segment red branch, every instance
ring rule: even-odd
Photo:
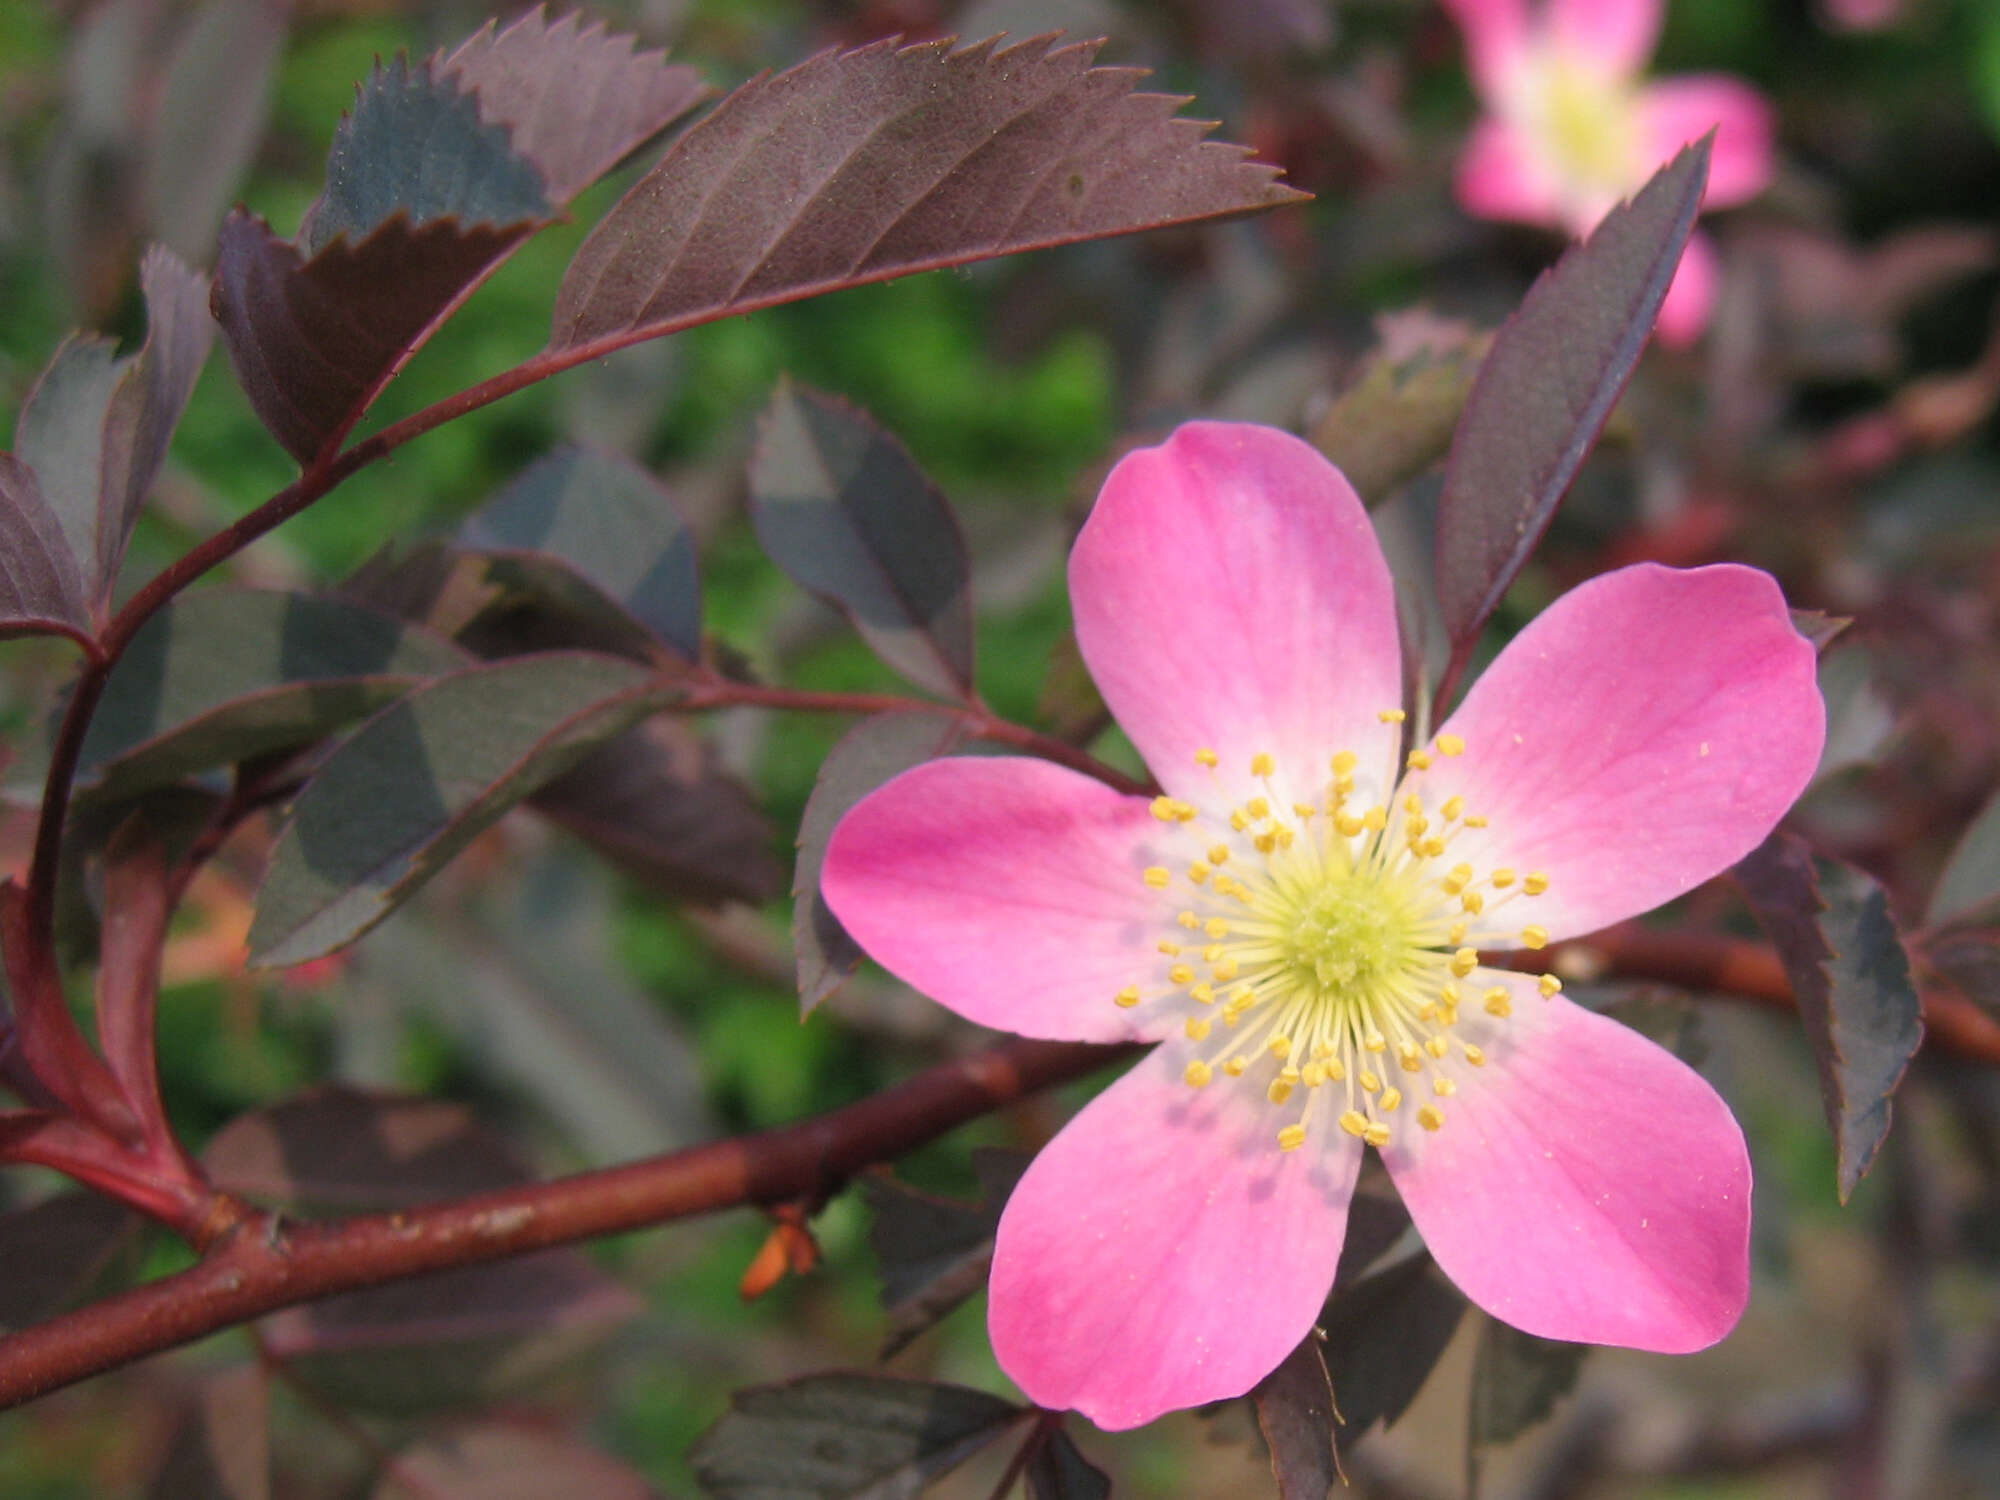
[[[631,1164],[395,1213],[300,1225],[245,1206],[200,1265],[0,1340],[0,1407],[12,1406],[68,1384],[292,1305],[343,1292],[735,1207],[822,1201],[868,1164],[892,1160],[982,1114],[1135,1053],[1135,1048],[1015,1039],[968,1058],[936,1066],[880,1094],[792,1126],[710,1144]]]

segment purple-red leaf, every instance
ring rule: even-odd
[[[1085,1458],[1063,1426],[1055,1424],[1029,1442],[1036,1445],[1022,1476],[1026,1500],[1105,1500],[1111,1493],[1111,1483],[1108,1476]]]
[[[1259,1424],[1267,1444],[1281,1500],[1325,1500],[1341,1477],[1336,1448],[1336,1421],[1332,1388],[1318,1333],[1310,1331],[1293,1352],[1251,1392]]]
[[[103,918],[97,1000],[99,1041],[106,1061],[152,1141],[161,1144],[173,1139],[161,1098],[156,1057],[156,1016],[163,950],[172,909],[171,876],[164,849],[136,816],[114,835],[106,855]]]
[[[992,40],[954,51],[943,41],[898,48],[892,41],[817,56],[779,75],[753,78],[686,133],[587,238],[565,277],[555,313],[552,348],[624,343],[734,313],[869,281],[1020,251],[1277,206],[1304,196],[1274,181],[1276,169],[1247,161],[1243,148],[1205,140],[1209,124],[1176,116],[1180,98],[1132,92],[1139,70],[1091,67],[1095,43],[1056,46],[1045,36],[1002,49]]]
[[[1446,1350],[1467,1306],[1464,1297],[1447,1281],[1427,1254],[1416,1254],[1336,1292],[1321,1316],[1325,1339],[1322,1351],[1347,1436],[1359,1439],[1378,1419],[1387,1428],[1406,1410]]]
[[[1462,669],[1482,625],[1539,540],[1637,363],[1694,223],[1707,179],[1711,139],[1687,147],[1627,204],[1612,210],[1584,243],[1574,246],[1539,280],[1497,335],[1476,377],[1451,449],[1438,507],[1436,564],[1439,598],[1453,653],[1446,690]]]
[[[0,453],[0,635],[49,631],[89,634],[92,623],[79,568],[59,520],[43,497],[32,468],[9,454]]]
[[[966,1203],[921,1192],[884,1175],[863,1178],[861,1192],[873,1215],[869,1237],[881,1271],[881,1297],[889,1324],[880,1356],[886,1361],[986,1284],[997,1226],[1007,1199],[1029,1161],[1023,1153],[984,1147],[974,1152],[973,1164],[983,1190],[979,1203]]]
[[[493,23],[432,64],[433,76],[477,93],[482,119],[510,127],[512,148],[539,167],[551,202],[565,203],[710,92],[694,67],[665,64],[662,51],[636,51],[632,36],[608,33],[603,22],[584,23],[581,13],[572,13],[551,24],[543,5],[497,32]]]
[[[1844,1203],[1872,1162],[1891,1124],[1893,1094],[1923,1038],[1922,1006],[1911,980],[1909,960],[1880,886],[1861,870],[1837,861],[1816,858],[1800,838],[1779,831],[1735,868],[1734,874],[1783,961],[1817,1063],[1824,1106],[1837,1149],[1839,1196]]]
[[[8,1268],[0,1282],[0,1334],[37,1324],[68,1306],[96,1283],[108,1281],[124,1250],[134,1245],[139,1222],[133,1213],[117,1201],[94,1192],[68,1192],[0,1215],[0,1264]]]
[[[524,1427],[480,1426],[439,1437],[399,1454],[384,1472],[370,1500],[546,1500],[552,1496],[571,1496],[589,1500],[650,1500],[655,1493],[642,1475],[606,1454],[558,1434]]]
[[[268,1427],[268,1376],[259,1365],[244,1365],[209,1377],[196,1392],[174,1434],[162,1466],[147,1489],[148,1500],[267,1500],[271,1493]]]

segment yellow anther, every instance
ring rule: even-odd
[[[1286,1152],[1294,1151],[1303,1145],[1306,1135],[1305,1127],[1299,1123],[1282,1128],[1277,1137],[1280,1150]]]
[[[1447,982],[1439,990],[1439,1000],[1442,1005],[1448,1008],[1455,1008],[1461,1003],[1462,993],[1456,984]]]
[[[1417,1120],[1424,1129],[1434,1132],[1440,1129],[1445,1121],[1441,1111],[1434,1106],[1426,1105],[1417,1111]]]
[[[1456,884],[1456,888],[1451,892],[1456,894],[1456,889],[1462,889],[1471,884],[1474,878],[1475,873],[1471,864],[1461,862],[1451,868],[1448,874],[1448,879]]]
[[[1331,769],[1337,777],[1349,776],[1358,768],[1358,755],[1350,750],[1344,750],[1332,756]]]
[[[1218,844],[1209,848],[1206,854],[1211,865],[1219,866],[1227,862],[1231,852],[1226,845]]]
[[[1495,869],[1489,878],[1491,885],[1496,889],[1506,889],[1514,883],[1517,877],[1513,869],[1506,867]]]
[[[1425,1049],[1432,1058],[1443,1059],[1449,1051],[1449,1043],[1442,1034],[1434,1034],[1425,1042]]]
[[[1540,872],[1532,872],[1525,877],[1523,884],[1524,893],[1531,896],[1538,895],[1546,891],[1550,882],[1547,874]]]
[[[1463,738],[1455,734],[1440,734],[1435,741],[1437,750],[1444,756],[1455,757],[1463,754],[1466,747]]]
[[[1281,1059],[1288,1057],[1292,1049],[1292,1043],[1289,1037],[1280,1034],[1271,1038],[1268,1047],[1272,1055]]]
[[[1560,991],[1562,987],[1561,981],[1555,974],[1542,974],[1538,980],[1538,987],[1543,998],[1551,998]]]
[[[1193,884],[1201,885],[1206,881],[1211,873],[1210,866],[1199,861],[1195,861],[1189,865],[1187,872],[1188,878]]]
[[[1484,904],[1483,895],[1476,891],[1467,891],[1461,898],[1461,905],[1464,911],[1469,914],[1476,915],[1482,913]]]
[[[1189,1018],[1185,1024],[1185,1033],[1188,1039],[1194,1041],[1201,1041],[1207,1038],[1211,1030],[1211,1021],[1205,1017],[1198,1016]]]
[[[1235,979],[1240,971],[1238,961],[1232,956],[1226,955],[1214,963],[1214,977],[1220,982],[1226,983]]]
[[[1260,853],[1268,855],[1277,847],[1280,841],[1277,833],[1266,833],[1258,834],[1253,840],[1254,845]]]
[[[1404,722],[1407,716],[1405,711],[1399,708],[1378,711],[1378,720],[1385,724],[1394,724]]]
[[[1238,989],[1231,994],[1228,1004],[1230,1009],[1240,1013],[1253,1007],[1255,1003],[1254,991],[1248,985]]]
[[[1259,752],[1253,755],[1251,762],[1251,771],[1254,776],[1263,777],[1271,776],[1275,771],[1275,764],[1274,757],[1268,752]]]
[[[1171,957],[1180,955],[1183,950],[1181,945],[1169,939],[1161,939],[1156,946],[1161,954]]]
[[[1504,988],[1496,987],[1487,991],[1484,996],[1483,1007],[1486,1012],[1496,1017],[1504,1018],[1511,1015],[1511,1002],[1509,992]]]
[[[1357,1110],[1349,1109],[1341,1114],[1337,1122],[1343,1130],[1357,1138],[1365,1137],[1368,1126],[1367,1118]]]
[[[1176,964],[1169,970],[1169,980],[1176,985],[1185,985],[1193,983],[1196,977],[1196,972],[1191,966],[1184,964]]]
[[[1484,1065],[1486,1059],[1482,1048],[1472,1044],[1466,1044],[1463,1049],[1466,1061],[1471,1065],[1476,1067]]]
[[[1325,1060],[1325,1075],[1328,1081],[1335,1082],[1343,1081],[1347,1074],[1343,1063],[1337,1058]]]
[[[1463,814],[1464,800],[1462,796],[1454,795],[1442,805],[1441,814],[1446,821],[1454,821]]]
[[[1249,818],[1256,821],[1260,821],[1269,817],[1270,813],[1270,805],[1267,798],[1259,796],[1251,799],[1245,805],[1244,810]]]
[[[1370,831],[1381,832],[1386,828],[1387,818],[1387,809],[1379,804],[1368,808],[1363,817],[1363,826]]]
[[[1202,747],[1193,752],[1196,762],[1206,767],[1213,768],[1219,764],[1219,756],[1213,748]]]
[[[1407,764],[1410,769],[1420,771],[1429,769],[1433,762],[1432,758],[1429,753],[1422,750],[1412,750],[1407,757]]]
[[[1134,1008],[1140,1003],[1141,995],[1137,986],[1128,986],[1119,991],[1114,997],[1114,1002],[1123,1008]]]
[[[1386,1038],[1380,1033],[1375,1031],[1371,1031],[1364,1036],[1363,1044],[1364,1048],[1371,1053],[1380,1054],[1386,1050],[1387,1046]]]
[[[1429,826],[1429,820],[1420,814],[1405,817],[1405,834],[1414,849]]]
[[[1489,824],[1489,819],[1483,815],[1468,814],[1464,819],[1464,824],[1467,828],[1476,829],[1485,829]]]
[[[1538,950],[1544,948],[1549,940],[1548,932],[1543,926],[1531,925],[1521,931],[1521,940],[1528,949]]]
[[[1400,1090],[1392,1086],[1384,1091],[1380,1096],[1378,1100],[1379,1107],[1386,1112],[1396,1110],[1402,1101],[1403,1096]]]
[[[1274,1079],[1267,1089],[1267,1098],[1271,1104],[1283,1105],[1292,1094],[1292,1085],[1282,1079]]]
[[[1428,1022],[1436,1017],[1438,1010],[1437,1004],[1427,1001],[1418,1007],[1417,1015],[1419,1020]]]
[[[1417,852],[1427,857],[1435,857],[1443,854],[1447,846],[1443,838],[1434,835],[1425,839],[1420,845],[1416,846]]]
[[[1223,1063],[1223,1071],[1232,1078],[1241,1077],[1247,1069],[1247,1059],[1240,1057],[1231,1057]]]
[[[1413,792],[1406,795],[1403,801],[1404,812],[1412,817],[1420,816],[1423,811],[1423,801],[1419,795]]]
[[[1212,943],[1202,947],[1201,956],[1203,962],[1213,964],[1223,955],[1223,946],[1219,943]]]
[[[1250,821],[1241,809],[1231,811],[1228,820],[1233,830],[1240,833],[1246,831]]]
[[[1403,1043],[1399,1048],[1399,1058],[1404,1071],[1415,1073],[1421,1070],[1423,1063],[1423,1055],[1420,1049],[1412,1043]]]
[[[1449,931],[1447,941],[1448,945],[1456,947],[1464,943],[1469,929],[1465,921],[1454,922]]]
[[[1295,815],[1302,821],[1308,821],[1320,811],[1312,804],[1296,802],[1292,806]]]
[[[1361,833],[1365,825],[1362,818],[1349,814],[1340,814],[1335,817],[1335,827],[1343,837],[1351,838]]]
[[[1218,895],[1227,897],[1235,894],[1239,888],[1234,880],[1227,876],[1218,874],[1214,881],[1214,890]]]
[[[1184,1072],[1184,1080],[1187,1085],[1196,1088],[1203,1088],[1213,1080],[1213,1070],[1207,1062],[1197,1059],[1189,1062]]]
[[[1434,1093],[1440,1097],[1452,1097],[1456,1091],[1455,1081],[1449,1077],[1439,1076],[1433,1080]]]
[[[1201,925],[1201,919],[1191,910],[1183,910],[1177,914],[1176,920],[1179,925],[1190,931],[1197,930]]]
[[[1449,963],[1449,968],[1454,975],[1461,978],[1469,976],[1478,964],[1477,951],[1469,947],[1460,947],[1454,953]]]
[[[1201,1004],[1206,1005],[1213,1004],[1216,998],[1215,992],[1211,984],[1203,982],[1192,986],[1189,993],[1191,997]]]
[[[1363,1135],[1364,1142],[1379,1149],[1390,1143],[1392,1133],[1386,1123],[1374,1122],[1369,1124]]]
[[[1382,1080],[1372,1071],[1365,1070],[1358,1074],[1357,1081],[1363,1090],[1371,1094],[1377,1092],[1382,1086]]]
[[[1165,795],[1154,798],[1150,806],[1151,813],[1158,820],[1164,822],[1180,821],[1180,809],[1185,805],[1177,799]]]
[[[1165,889],[1170,883],[1172,874],[1164,867],[1155,866],[1146,868],[1142,875],[1146,884],[1157,889]]]
[[[1306,1087],[1310,1089],[1321,1087],[1326,1080],[1326,1068],[1322,1062],[1309,1062],[1301,1070],[1301,1078]]]
[[[1218,917],[1212,917],[1207,920],[1204,929],[1208,936],[1218,939],[1228,935],[1231,929],[1228,920]]]

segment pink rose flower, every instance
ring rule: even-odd
[[[1476,123],[1459,164],[1455,187],[1461,206],[1476,216],[1557,227],[1579,237],[1588,233],[1612,206],[1629,197],[1686,144],[1717,130],[1704,207],[1722,209],[1761,193],[1772,177],[1774,123],[1768,102],[1740,78],[1717,74],[1683,75],[1645,84],[1640,77],[1661,30],[1663,0],[1547,0],[1530,11],[1529,0],[1444,0],[1465,34],[1471,77],[1488,113]],[[1685,345],[1707,326],[1718,275],[1715,246],[1698,232],[1691,237],[1656,324],[1662,341]]]
[[[1636,915],[1697,886],[1757,846],[1808,782],[1825,734],[1813,656],[1769,575],[1741,566],[1623,568],[1574,589],[1518,635],[1439,730],[1405,756],[1398,627],[1390,575],[1356,492],[1301,440],[1262,426],[1198,422],[1117,464],[1075,546],[1068,570],[1080,648],[1108,704],[1165,791],[1150,802],[1039,759],[968,757],[930,761],[857,803],[834,832],[822,874],[824,896],[856,939],[892,973],[974,1021],[1031,1036],[1160,1044],[1074,1118],[1035,1159],[1005,1208],[990,1279],[990,1332],[999,1362],[1033,1400],[1119,1429],[1254,1387],[1312,1328],[1331,1286],[1365,1144],[1378,1149],[1432,1255],[1470,1299],[1509,1324],[1548,1337],[1680,1352],[1709,1345],[1732,1328],[1747,1298],[1750,1171],[1742,1132],[1698,1074],[1639,1034],[1568,1001],[1555,978],[1487,967],[1480,952],[1535,948]]]

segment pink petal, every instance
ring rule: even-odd
[[[1751,1172],[1741,1131],[1721,1098],[1689,1067],[1637,1033],[1561,998],[1542,1000],[1530,979],[1512,976],[1514,1017],[1501,1023],[1480,1014],[1473,1029],[1489,1058],[1484,1068],[1458,1067],[1456,1096],[1438,1101],[1446,1118],[1439,1131],[1400,1131],[1383,1152],[1384,1161],[1431,1252],[1454,1283],[1482,1308],[1511,1325],[1542,1337],[1684,1353],[1717,1342],[1735,1325],[1747,1298]]]
[[[1422,775],[1426,800],[1464,795],[1466,813],[1487,816],[1489,827],[1460,833],[1451,855],[1482,873],[1502,866],[1549,875],[1547,893],[1510,903],[1507,920],[1540,925],[1553,937],[1583,933],[1650,909],[1721,872],[1756,846],[1803,790],[1820,756],[1826,714],[1815,681],[1815,651],[1791,626],[1785,600],[1769,574],[1734,564],[1682,570],[1642,563],[1597,577],[1558,599],[1505,648],[1444,727],[1467,747]]]
[[[833,831],[821,875],[821,892],[850,935],[885,968],[928,996],[980,1024],[1029,1036],[1109,1042],[1145,1034],[1145,1012],[1120,1009],[1112,996],[1161,965],[1153,946],[1168,917],[1163,894],[1144,885],[1143,869],[1166,858],[1151,847],[1159,828],[1144,799],[1126,797],[1077,772],[1029,758],[953,758],[926,763],[900,775],[856,804]]]
[[[1568,56],[1606,74],[1631,76],[1642,71],[1657,45],[1664,16],[1664,0],[1549,0],[1545,25],[1550,43]]]
[[[1444,6],[1458,24],[1465,37],[1467,65],[1477,91],[1490,105],[1506,95],[1514,74],[1530,44],[1530,31],[1525,0],[1443,0]]]
[[[1461,206],[1475,217],[1531,224],[1570,227],[1561,186],[1538,153],[1529,132],[1490,115],[1475,122],[1455,172],[1454,189]]]
[[[990,1284],[989,1327],[997,1360],[1031,1400],[1051,1409],[1076,1408],[1106,1430],[1136,1427],[1166,1412],[1243,1394],[1280,1362],[1311,1329],[1332,1283],[1361,1154],[1359,1143],[1336,1130],[1290,1154],[1276,1149],[1272,1111],[1259,1091],[1221,1079],[1197,1093],[1180,1080],[1187,1054],[1168,1043],[1092,1102],[1038,1155],[1008,1202],[998,1233]]]
[[[1639,92],[1638,104],[1644,159],[1663,164],[1687,144],[1714,129],[1717,134],[1704,201],[1705,209],[1728,208],[1758,195],[1770,184],[1774,168],[1775,113],[1767,100],[1743,80],[1725,75],[1684,75],[1657,81]]]
[[[1262,790],[1249,769],[1259,751],[1275,756],[1280,804],[1319,792],[1333,752],[1350,748],[1381,779],[1394,756],[1395,731],[1377,716],[1401,703],[1398,633],[1390,574],[1363,508],[1344,476],[1306,442],[1266,426],[1206,422],[1183,425],[1162,445],[1128,453],[1110,473],[1070,558],[1069,577],[1079,648],[1111,710],[1167,791],[1205,808],[1233,804]],[[1194,756],[1206,747],[1223,757],[1219,771],[1206,770]]]
[[[1683,349],[1692,344],[1706,328],[1712,312],[1721,273],[1714,244],[1705,234],[1696,231],[1689,239],[1656,321],[1655,334],[1661,345]]]

